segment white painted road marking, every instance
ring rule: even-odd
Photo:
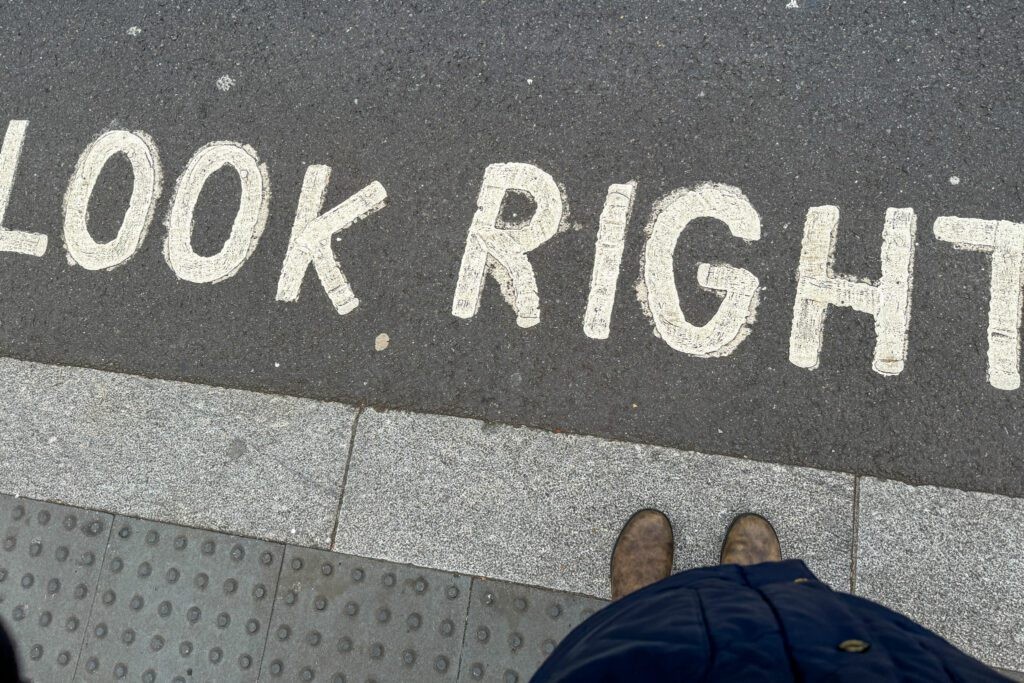
[[[882,375],[898,375],[903,369],[907,353],[907,340],[910,316],[910,300],[916,229],[916,215],[910,208],[889,208],[886,213],[881,256],[881,279],[875,284],[831,272],[839,220],[839,209],[835,206],[819,206],[808,209],[797,278],[797,289],[790,340],[789,360],[797,366],[812,369],[818,367],[824,331],[824,323],[829,306],[846,306],[874,317],[876,338],[872,368]]]
[[[222,281],[234,275],[254,251],[267,221],[270,195],[269,178],[265,164],[260,164],[256,153],[251,147],[230,141],[208,143],[194,154],[177,182],[167,223],[168,231],[164,251],[167,262],[179,278],[196,283],[210,283]],[[241,185],[239,207],[228,238],[218,253],[212,256],[201,256],[194,251],[191,244],[194,210],[204,184],[212,174],[224,166],[230,166],[237,172]]]
[[[1020,348],[1020,331],[1024,301],[1024,223],[945,216],[937,219],[933,227],[936,238],[949,242],[959,249],[985,252],[991,254],[991,267],[988,336],[988,362],[987,379],[993,387],[1006,390],[1017,390],[1021,384],[1019,368]]]
[[[384,186],[375,181],[330,211],[321,214],[331,173],[330,166],[315,165],[307,168],[297,208],[290,241],[279,279],[276,297],[279,301],[297,301],[305,274],[312,263],[325,291],[339,314],[343,315],[358,307],[359,301],[353,292],[334,255],[331,240],[334,235],[384,207],[387,196]]]
[[[69,256],[74,262],[89,270],[111,269],[126,262],[139,250],[151,223],[161,191],[162,179],[158,150],[153,140],[146,133],[115,130],[103,134],[87,147],[80,157],[67,189],[64,202],[64,237]],[[106,163],[116,154],[124,154],[130,163],[133,174],[133,187],[130,202],[116,237],[109,242],[97,243],[88,231],[88,205],[97,180]]]
[[[725,223],[732,235],[747,241],[759,241],[761,232],[760,218],[747,198],[737,187],[708,183],[693,189],[676,190],[656,204],[651,232],[644,253],[644,285],[640,292],[646,294],[647,307],[659,334],[673,349],[699,357],[718,357],[730,354],[748,334],[755,317],[759,279],[747,270],[727,265],[702,263],[698,264],[698,284],[725,298],[710,321],[702,326],[695,326],[686,320],[680,306],[673,265],[673,256],[680,233],[696,218],[709,217]]]
[[[604,207],[600,216],[590,288],[584,322],[584,333],[592,339],[607,339],[617,286],[624,246],[625,233],[631,218],[637,183],[633,181],[623,184],[614,184],[609,187]]]
[[[0,251],[41,257],[46,251],[48,240],[46,235],[9,229],[4,226],[4,219],[12,190],[18,162],[29,122],[25,120],[10,120],[0,152]]]
[[[498,282],[504,295],[514,309],[519,327],[531,327],[540,322],[539,296],[533,268],[525,255],[552,237],[558,230],[563,214],[563,199],[561,191],[551,176],[534,165],[521,163],[501,163],[487,166],[477,202],[477,209],[468,232],[454,297],[452,314],[461,318],[470,318],[478,311],[486,274],[489,270]],[[537,206],[527,225],[503,228],[499,224],[502,204],[507,192],[519,192],[529,195]]]
[[[708,217],[725,223],[732,235],[751,242],[761,238],[761,218],[741,190],[733,186],[708,183],[693,189],[678,189],[654,204],[637,290],[644,311],[653,321],[656,335],[679,352],[706,358],[729,355],[752,330],[760,291],[758,278],[747,270],[724,264],[698,263],[697,283],[723,299],[709,323],[698,327],[685,320],[676,287],[673,260],[678,237],[694,219]],[[876,339],[872,369],[885,376],[901,374],[907,357],[917,218],[912,208],[888,208],[885,215],[880,278],[877,283],[833,272],[832,267],[840,214],[837,206],[821,206],[808,209],[799,261],[789,349],[790,362],[802,368],[817,369],[829,306],[846,306],[874,317]],[[267,222],[270,199],[269,173],[252,148],[237,142],[211,142],[191,157],[175,186],[166,222],[165,259],[178,278],[195,283],[216,283],[234,275],[254,253]],[[546,171],[527,163],[500,163],[487,166],[462,256],[452,307],[453,315],[470,319],[478,310],[487,273],[494,275],[521,328],[540,323],[540,299],[533,268],[526,255],[566,227],[567,203],[562,189]],[[91,270],[112,269],[130,260],[144,241],[161,195],[162,175],[157,145],[146,133],[115,130],[99,135],[80,155],[65,192],[63,233],[69,261]],[[276,300],[295,301],[311,264],[337,313],[346,315],[360,304],[331,248],[333,236],[384,207],[389,195],[376,180],[331,210],[321,213],[331,173],[329,166],[315,165],[307,168],[284,261],[278,279]],[[935,221],[934,236],[959,248],[989,253],[992,261],[988,332],[988,380],[995,389],[1012,390],[1020,388],[1020,336],[1024,305],[1024,223],[943,216]],[[634,204],[637,182],[610,185],[600,218],[583,327],[588,338],[608,338],[624,244]],[[192,247],[195,205],[209,176],[228,165],[238,174],[242,192],[229,237],[214,256],[199,256]],[[109,159],[123,153],[131,164],[133,179],[131,199],[115,238],[101,244],[89,233],[88,208],[97,181]],[[47,248],[47,235],[9,229],[3,226],[29,121],[10,120],[0,151],[0,251],[43,257]],[[536,205],[527,221],[510,225],[501,218],[502,204],[509,193],[528,195]]]

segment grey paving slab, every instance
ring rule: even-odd
[[[866,478],[861,482],[857,576],[857,593],[903,612],[989,664],[1024,671],[1024,517],[1024,500],[931,487],[913,487],[902,483]]]
[[[470,578],[444,572],[289,546],[279,585],[274,615],[260,680],[355,682],[360,681],[453,681],[457,678],[470,592]]]
[[[319,547],[329,547],[355,410],[349,406],[142,378],[97,371],[0,359],[4,390],[0,395],[0,491],[160,520]]]
[[[119,516],[114,521],[76,679],[100,681],[127,680],[148,682],[163,681],[216,680],[257,681],[284,551],[279,544]]]
[[[651,506],[664,510],[673,521],[677,539],[676,568],[681,569],[714,563],[731,516],[746,510],[760,511],[777,525],[787,557],[802,557],[826,581],[839,589],[849,588],[852,532],[853,478],[846,475],[722,457],[488,424],[468,419],[368,410],[360,417],[342,507],[343,525],[339,528],[335,550],[606,597],[609,552],[622,524],[636,509]]]
[[[492,580],[478,578],[474,580],[459,681],[491,681],[502,683],[525,683],[565,636],[588,617],[606,605],[606,601],[591,597]]]
[[[53,683],[72,680],[86,630],[86,625],[110,530],[112,516],[104,513],[0,495],[0,531],[3,539],[0,554],[0,619],[10,631],[26,680]]]

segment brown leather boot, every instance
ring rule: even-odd
[[[764,517],[753,513],[744,513],[734,518],[728,530],[721,549],[720,564],[752,565],[772,561],[782,560],[780,543],[773,527]]]
[[[658,510],[644,509],[635,513],[625,524],[618,537],[612,553],[611,566],[611,579],[612,599],[616,600],[669,576],[671,572],[674,548],[674,536],[670,520]]]

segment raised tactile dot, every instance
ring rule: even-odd
[[[214,541],[210,540],[207,540],[202,543],[201,548],[201,554],[208,556],[215,554],[216,545]]]
[[[116,593],[112,590],[108,590],[104,592],[102,597],[102,601],[104,605],[109,606],[114,604],[116,600]]]
[[[358,583],[364,580],[365,576],[365,571],[361,568],[356,568],[351,569],[350,576],[353,581]]]
[[[188,543],[186,537],[182,535],[180,535],[175,538],[174,543],[174,549],[181,551],[186,549]]]
[[[165,578],[168,584],[172,584],[176,583],[180,577],[180,571],[176,568],[172,567],[167,570],[165,574]]]
[[[513,652],[521,648],[524,642],[523,636],[517,632],[512,632],[509,637],[509,647]]]
[[[166,618],[170,616],[172,612],[172,604],[168,601],[164,601],[159,604],[158,608],[158,612],[159,616]]]
[[[357,615],[359,610],[358,604],[350,601],[345,605],[344,609],[344,613],[348,616],[353,617]]]
[[[30,650],[30,658],[37,661],[42,658],[43,654],[43,647],[39,644],[34,644]]]
[[[201,616],[201,612],[200,608],[194,606],[190,607],[186,614],[186,617],[189,623],[195,624],[200,620]]]
[[[236,544],[232,548],[230,552],[230,556],[232,560],[237,562],[243,560],[245,556],[244,548],[240,545]]]
[[[276,632],[276,636],[279,641],[284,641],[288,639],[292,630],[287,625],[283,625],[278,628]]]
[[[16,505],[12,510],[12,518],[16,521],[21,520],[24,516],[26,512],[24,506],[20,505]]]
[[[298,571],[302,569],[304,564],[301,558],[296,557],[291,560],[290,564],[291,570]]]
[[[74,597],[80,600],[84,599],[88,594],[88,587],[84,584],[78,584],[74,590]]]
[[[44,611],[39,614],[38,623],[41,627],[45,628],[49,626],[52,622],[52,613],[48,611]]]
[[[244,670],[248,670],[252,665],[253,660],[251,656],[247,654],[242,654],[238,659],[238,665],[240,669]]]
[[[439,627],[439,631],[442,635],[446,637],[450,637],[454,632],[454,624],[451,620],[447,620],[447,619],[442,621]]]
[[[22,605],[18,605],[13,608],[12,613],[12,618],[16,621],[20,621],[24,619],[27,613],[25,607]]]
[[[326,599],[322,596],[317,596],[314,600],[314,608],[318,611],[322,611],[326,609],[328,603]]]
[[[118,557],[113,557],[109,565],[109,567],[111,572],[116,574],[122,571],[124,566],[124,563],[122,559]]]
[[[525,598],[518,597],[513,600],[513,606],[516,611],[523,612],[527,611],[528,604]]]
[[[391,615],[390,611],[386,608],[380,608],[376,614],[376,620],[380,623],[387,623],[390,619]]]
[[[183,657],[187,657],[191,655],[194,648],[193,644],[189,641],[182,641],[179,646],[179,654]]]
[[[396,578],[394,574],[389,572],[384,574],[382,578],[382,585],[389,588],[396,586]]]
[[[99,660],[94,657],[90,657],[86,662],[86,670],[90,672],[95,672],[99,667]]]
[[[122,539],[128,539],[131,535],[131,530],[129,526],[125,525],[120,528],[118,532],[118,536]]]
[[[373,659],[380,659],[384,657],[384,652],[385,652],[383,644],[379,643],[372,643],[369,649],[369,656]]]
[[[328,576],[332,575],[333,571],[333,565],[329,563],[323,563],[321,566],[321,572],[324,576]]]
[[[455,586],[449,586],[446,590],[446,595],[448,599],[453,600],[458,598],[459,594],[459,589]]]
[[[119,663],[115,665],[113,672],[115,679],[124,679],[128,672],[127,666],[123,663]]]
[[[88,536],[97,536],[103,531],[104,527],[103,523],[97,520],[90,522],[87,526],[84,533]]]
[[[347,683],[346,678],[343,674],[337,673],[331,678],[332,683]]]
[[[139,578],[146,578],[150,576],[152,572],[152,567],[150,563],[146,562],[141,562],[136,573]]]
[[[307,633],[305,640],[306,644],[311,647],[315,647],[319,645],[322,638],[320,633],[316,630],[312,630]]]
[[[95,562],[95,554],[90,551],[84,551],[81,555],[77,563],[81,566],[87,567],[92,566]]]
[[[47,583],[47,594],[54,595],[60,592],[60,583],[59,579],[55,578],[51,578]]]
[[[42,552],[42,543],[38,541],[35,541],[30,544],[29,553],[31,557],[38,557]]]
[[[484,666],[480,663],[474,663],[470,668],[470,673],[473,679],[478,680],[483,679],[485,671]]]
[[[156,545],[159,541],[159,536],[158,532],[154,530],[150,530],[146,535],[145,540],[146,544],[151,546]]]
[[[141,610],[144,606],[145,602],[144,598],[141,595],[137,594],[130,599],[129,606],[132,610],[137,611]]]
[[[543,642],[541,646],[541,650],[544,655],[549,655],[555,650],[556,644],[553,640],[548,639]]]
[[[37,520],[40,525],[45,526],[48,524],[51,518],[51,514],[45,510],[41,510],[37,515]]]
[[[255,619],[251,619],[246,622],[246,630],[248,634],[253,634],[257,633],[260,629],[260,622]]]
[[[218,615],[216,619],[216,623],[219,628],[225,628],[229,625],[231,620],[229,615],[227,612],[223,612]]]
[[[556,603],[551,603],[547,608],[546,612],[549,618],[553,619],[557,619],[562,613],[562,607]]]
[[[224,593],[229,595],[236,593],[238,586],[238,582],[234,579],[230,578],[224,581],[223,586]]]
[[[65,629],[69,632],[73,632],[77,630],[80,624],[80,620],[76,617],[72,616],[66,620],[65,625]]]
[[[449,667],[449,661],[447,657],[440,655],[435,658],[433,665],[434,665],[434,669],[440,673],[443,673],[447,671]]]
[[[272,553],[268,551],[261,554],[260,559],[261,564],[268,565],[272,564],[274,558]]]
[[[213,647],[209,653],[208,658],[211,663],[218,664],[223,658],[223,651],[218,647]]]
[[[309,681],[313,681],[315,677],[315,673],[312,669],[307,667],[303,669],[300,673],[300,679],[307,682]]]
[[[485,643],[489,640],[490,636],[490,632],[488,628],[484,626],[482,626],[477,629],[476,634],[476,638],[480,643]]]
[[[425,579],[421,577],[416,580],[414,584],[414,590],[420,594],[424,593],[428,589],[428,585]]]
[[[135,630],[128,628],[123,631],[121,638],[122,642],[126,645],[130,645],[134,643],[136,637]]]
[[[156,652],[161,651],[165,644],[165,639],[158,635],[155,635],[151,640],[149,646],[151,651]]]
[[[298,598],[298,594],[294,591],[288,591],[285,595],[284,599],[287,605],[294,605]]]
[[[94,628],[93,632],[95,637],[99,639],[105,638],[108,632],[107,626],[103,623],[98,623]]]
[[[142,679],[144,683],[155,683],[156,679],[156,674],[154,670],[150,669],[143,673]]]
[[[65,529],[69,531],[74,529],[77,525],[77,517],[73,514],[66,514],[63,520],[63,525]]]
[[[71,554],[67,546],[58,546],[55,551],[55,559],[59,562],[65,562]]]
[[[349,653],[353,648],[353,643],[351,639],[347,637],[343,637],[339,640],[337,648],[340,653]]]
[[[207,588],[209,581],[209,576],[205,573],[201,572],[196,575],[194,579],[193,584],[197,589],[203,590]]]
[[[416,659],[416,652],[410,649],[407,649],[402,652],[402,661],[405,666],[411,666],[415,663]]]
[[[284,669],[283,663],[279,660],[275,660],[270,663],[270,673],[274,676],[279,676],[283,673]]]
[[[257,600],[261,600],[265,597],[267,592],[265,587],[261,584],[256,584],[252,591],[252,597]]]
[[[416,613],[412,613],[407,616],[406,623],[409,630],[414,631],[420,628],[422,624],[422,618],[420,614]]]
[[[22,578],[20,583],[22,587],[26,589],[30,588],[34,583],[34,576],[30,573],[26,573]]]
[[[9,536],[4,539],[3,547],[5,551],[11,551],[15,549],[16,545],[16,538],[12,536]]]
[[[519,679],[518,673],[512,670],[506,670],[503,675],[503,683],[518,683]]]
[[[57,658],[57,661],[60,666],[66,666],[70,663],[71,659],[71,653],[67,650],[60,652]]]

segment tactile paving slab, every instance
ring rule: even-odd
[[[257,681],[284,549],[278,544],[119,516],[115,519],[78,669],[78,679],[104,681],[185,682],[222,680]]]
[[[325,681],[331,683],[351,683],[369,681],[454,681],[457,677],[469,597],[469,578],[444,572],[289,546],[282,571],[261,677],[262,681]]]
[[[474,579],[459,681],[495,681],[506,683],[526,683],[560,641],[574,628],[608,603],[604,600],[497,581],[478,578]]]
[[[9,629],[17,649],[25,680],[47,683],[72,680],[84,637],[94,590],[100,571],[112,519],[112,515],[60,505],[15,498],[3,494],[0,498],[0,527],[3,533],[0,554],[0,617]]]

